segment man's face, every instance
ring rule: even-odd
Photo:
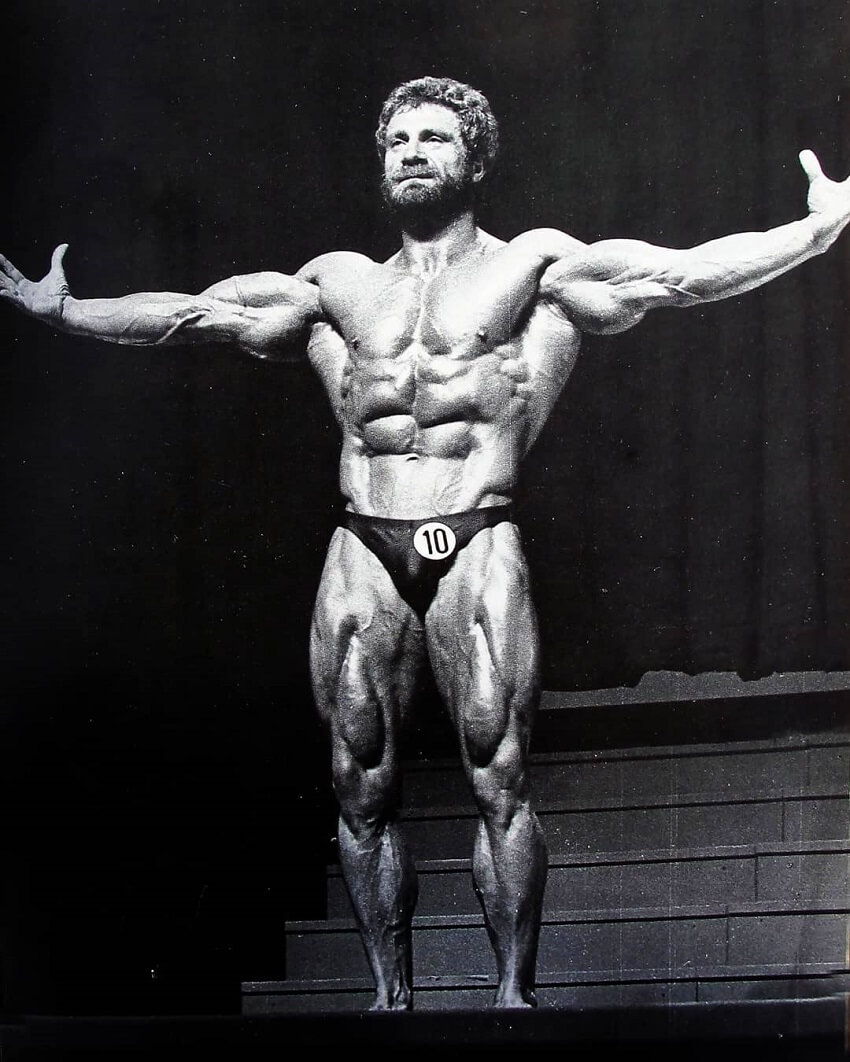
[[[451,109],[437,104],[425,103],[396,112],[388,124],[385,141],[383,192],[389,206],[403,215],[407,212],[439,211],[466,206],[471,202],[473,185],[484,175],[481,167],[471,163],[462,138],[458,117]]]

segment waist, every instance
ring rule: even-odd
[[[514,521],[514,510],[511,502],[489,505],[484,505],[459,512],[445,513],[438,512],[406,519],[368,514],[350,509],[345,509],[341,522],[344,527],[367,523],[374,526],[403,529],[414,529],[419,526],[434,521],[444,523],[450,526],[454,523],[465,520],[473,515],[488,522]]]
[[[519,470],[500,449],[480,450],[467,459],[449,459],[409,455],[405,456],[364,455],[356,444],[344,446],[340,464],[340,488],[350,511],[390,518],[414,519],[440,513],[449,514],[511,502]]]

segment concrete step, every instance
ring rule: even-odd
[[[601,750],[532,756],[533,790],[536,802],[572,809],[608,801],[640,803],[662,797],[693,798],[706,793],[724,793],[726,798],[772,796],[779,788],[800,793],[815,790],[846,790],[850,773],[850,743],[845,735],[829,734],[719,745],[673,746],[654,748]],[[470,805],[470,791],[459,760],[406,763],[403,778],[403,805],[404,809],[447,808]]]
[[[842,839],[848,837],[848,805],[846,788],[805,793],[778,786],[770,796],[736,799],[723,792],[689,795],[662,795],[646,799],[642,805],[625,805],[616,797],[569,810],[538,803],[537,810],[550,850],[574,853],[654,849],[674,847],[697,848],[766,842],[777,844]],[[413,811],[403,816],[406,833],[415,859],[466,858],[471,853],[477,822],[475,810],[469,806],[434,808]]]
[[[763,900],[791,899],[801,904],[820,899],[840,900],[850,895],[850,840],[791,845],[756,845],[598,854],[551,855],[543,911],[604,908],[621,909],[652,906],[662,900],[675,906],[715,902],[736,903]],[[424,861],[418,864],[419,886],[418,913],[424,915],[479,913],[480,907],[472,886],[470,859]],[[352,910],[339,866],[328,868],[327,891],[328,918],[351,918]]]
[[[635,971],[662,968],[814,962],[844,965],[850,910],[847,897],[840,901],[816,900],[801,908],[795,900],[622,909],[576,910],[546,914],[543,919],[538,958],[539,975],[568,970],[608,970]],[[414,920],[413,947],[414,969],[419,977],[493,974],[494,962],[481,914],[445,916],[418,915]],[[356,928],[352,920],[291,923],[287,928],[287,977],[295,979],[323,978],[331,971],[338,977],[368,977],[368,968]]]
[[[768,712],[760,726],[723,745],[689,740],[689,706],[681,706],[683,744],[631,746],[623,732],[613,746],[534,755],[533,776],[536,805],[551,853],[538,960],[541,1008],[610,1011],[652,1007],[832,1000],[848,988],[845,947],[850,925],[850,810],[847,799],[850,739],[830,716],[825,729],[791,733]],[[420,899],[414,924],[413,957],[418,1010],[480,1009],[489,1006],[495,984],[495,963],[472,886],[469,861],[478,818],[458,759],[405,764],[403,826],[420,870]],[[372,981],[338,868],[328,873],[328,921],[292,923],[287,928],[287,981],[244,984],[244,1013],[302,1013],[364,1009],[372,999]],[[639,712],[633,723],[647,740],[676,731],[664,710],[650,727]],[[714,708],[699,734],[714,739]],[[729,729],[738,714],[718,717]]]
[[[542,975],[537,983],[538,1008],[581,1010],[749,1000],[807,1000],[835,998],[850,988],[848,971],[823,963],[788,963],[715,967],[705,966],[674,970],[667,968],[634,972],[619,970],[554,972]],[[349,1012],[368,1009],[375,992],[370,978],[341,978],[333,981],[319,980],[250,982],[243,984],[243,1014],[267,1014]],[[421,1011],[488,1009],[491,1004],[495,987],[495,977],[446,976],[414,977],[415,1009]]]

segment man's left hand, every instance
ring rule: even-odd
[[[807,203],[815,241],[823,251],[830,246],[850,219],[850,177],[840,183],[827,178],[823,172],[817,156],[811,150],[805,149],[799,155],[800,163],[809,180],[809,186]]]

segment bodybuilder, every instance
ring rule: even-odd
[[[533,1006],[534,969],[548,854],[530,802],[526,752],[538,694],[538,638],[525,561],[510,505],[520,462],[538,435],[576,360],[582,332],[615,333],[631,328],[653,307],[683,307],[745,293],[828,248],[850,218],[850,182],[828,181],[811,151],[799,156],[809,182],[808,217],[766,232],[732,235],[685,251],[620,239],[587,245],[556,230],[531,230],[506,243],[475,226],[474,202],[497,154],[497,125],[482,94],[450,79],[425,78],[395,88],[384,106],[377,131],[385,199],[401,228],[401,249],[384,263],[350,252],[323,254],[292,276],[266,272],[223,280],[197,296],[165,293],[80,301],[69,294],[62,266],[66,244],[56,249],[48,275],[33,283],[0,257],[0,298],[67,332],[129,345],[225,342],[258,358],[272,358],[302,337],[341,427],[340,486],[346,505],[330,545],[311,626],[311,668],[317,706],[331,734],[333,781],[340,808],[339,838],[342,866],[376,984],[375,1010],[411,1007],[410,930],[417,889],[414,867],[396,821],[399,783],[399,738],[412,705],[420,669],[429,664],[458,734],[462,758],[480,815],[473,857],[473,877],[497,960],[496,1007]]]

